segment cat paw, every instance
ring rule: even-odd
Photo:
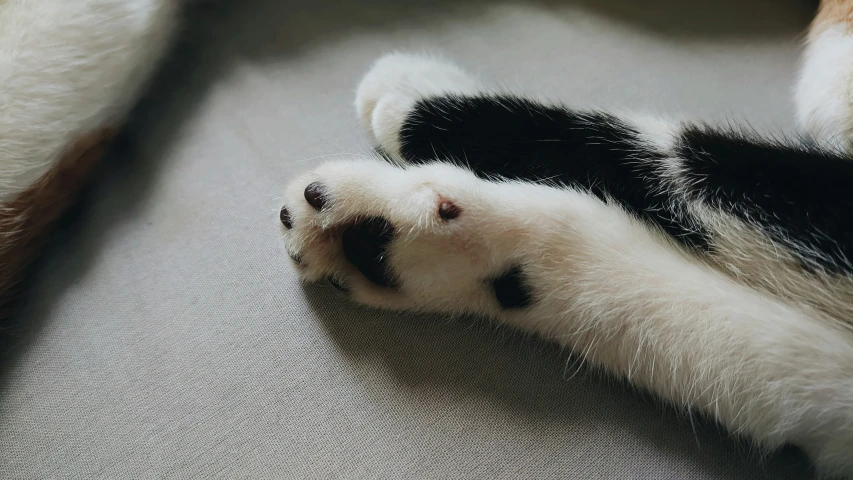
[[[326,281],[360,303],[389,309],[488,314],[508,308],[520,308],[530,303],[532,296],[514,254],[522,241],[521,226],[513,227],[489,204],[489,186],[468,172],[449,165],[435,164],[406,168],[375,160],[353,160],[327,163],[291,183],[286,192],[286,203],[280,212],[288,252],[305,281]]]
[[[478,82],[462,69],[448,62],[432,57],[395,53],[381,57],[364,77],[357,89],[355,105],[358,116],[366,130],[385,151],[395,159],[400,159],[401,147],[400,132],[409,114],[419,99],[446,94],[473,94],[479,91]]]
[[[795,100],[798,120],[804,131],[823,146],[849,152],[853,146],[853,64],[850,60],[853,56],[853,34],[840,24],[828,28],[811,38],[804,54],[804,59],[795,93]]]

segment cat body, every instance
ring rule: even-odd
[[[171,44],[178,21],[181,1],[175,0],[6,0],[0,4],[0,166],[0,316],[5,317],[12,311],[6,306],[15,300],[23,274],[36,257],[56,221],[88,183],[107,147]]]

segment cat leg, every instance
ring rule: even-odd
[[[732,277],[698,261],[664,235],[619,208],[583,191],[512,181],[496,182],[480,179],[467,169],[441,162],[402,166],[375,159],[357,159],[327,162],[288,185],[281,217],[286,247],[303,279],[310,281],[327,281],[357,302],[386,309],[486,316],[567,346],[587,362],[677,405],[703,412],[720,422],[731,432],[744,435],[770,449],[789,442],[803,447],[823,471],[853,473],[849,448],[853,438],[853,333],[826,321],[810,309],[800,309],[738,283]]]
[[[850,331],[812,307],[747,285],[736,275],[702,258],[725,244],[725,232],[751,225],[743,219],[775,205],[761,203],[762,188],[785,188],[766,157],[788,161],[801,182],[810,183],[809,171],[795,168],[803,160],[823,158],[836,177],[845,177],[844,162],[821,153],[767,144],[707,129],[602,113],[584,113],[487,91],[456,67],[432,59],[395,55],[379,61],[359,87],[356,104],[365,125],[394,162],[361,158],[327,163],[290,183],[281,217],[288,250],[304,280],[326,280],[359,302],[382,308],[487,316],[567,345],[591,363],[677,404],[708,413],[729,428],[771,448],[790,441],[804,448],[824,472],[853,473],[848,447],[853,441],[853,341]],[[775,211],[794,231],[798,215],[820,222],[813,212]],[[743,238],[761,245],[766,238],[759,227]],[[776,195],[807,195],[792,182],[789,192],[775,190]],[[760,160],[740,166],[744,157]]]

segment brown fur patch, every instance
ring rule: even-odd
[[[52,228],[63,214],[73,203],[82,189],[87,185],[92,172],[102,158],[106,148],[115,135],[115,129],[102,129],[82,136],[67,148],[53,168],[28,188],[0,206],[0,318],[8,317],[10,303],[14,300],[24,273],[41,252]]]
[[[841,24],[845,26],[849,30],[853,31],[853,0],[821,0],[818,12],[813,21],[809,33],[809,40],[813,39],[828,28],[834,25]]]

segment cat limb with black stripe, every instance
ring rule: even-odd
[[[853,179],[853,168],[844,156],[806,145],[762,140],[743,133],[643,117],[579,111],[489,91],[456,66],[435,59],[397,54],[379,59],[358,88],[356,107],[362,122],[391,161],[373,157],[326,162],[289,185],[282,214],[288,249],[306,281],[327,279],[357,302],[388,309],[483,315],[568,346],[588,362],[674,404],[710,415],[730,430],[771,449],[790,442],[803,448],[823,472],[853,474],[853,327],[850,323],[853,287],[849,258],[853,240],[843,219],[853,200],[845,188]]]

